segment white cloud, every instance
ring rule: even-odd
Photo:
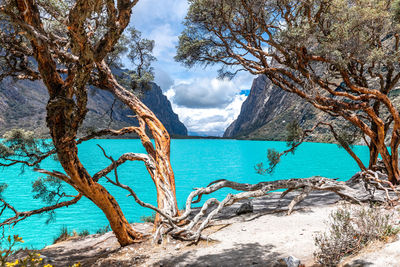
[[[246,97],[239,93],[243,90],[250,89],[254,76],[246,72],[241,72],[232,80],[220,80],[213,77],[213,73],[208,73],[208,77],[196,78],[184,80],[174,79],[178,84],[173,85],[164,93],[171,102],[174,112],[178,114],[180,119],[188,129],[189,132],[202,135],[222,136],[227,127],[236,119],[240,112],[241,106]]]
[[[164,58],[167,56],[171,58],[175,55],[175,48],[177,44],[178,40],[178,34],[173,31],[170,24],[162,24],[164,25],[160,25],[152,30],[149,34],[146,34],[146,38],[148,38],[155,41],[155,46],[153,52],[153,53],[156,58],[160,58],[160,57]]]
[[[170,75],[160,67],[156,67],[154,73],[155,71],[155,77],[154,82],[158,84],[164,92],[168,91],[170,88],[174,83],[174,82]]]
[[[234,82],[229,80],[222,80],[214,78],[213,79],[201,78],[196,78],[188,82],[182,82],[178,84],[173,86],[174,93],[173,100],[175,104],[182,107],[191,108],[224,108],[230,103],[234,100],[235,96],[240,90]]]
[[[226,108],[222,108],[194,109],[184,107],[180,107],[173,104],[174,111],[178,114],[180,119],[185,125],[188,129],[189,132],[196,133],[202,135],[222,136],[225,130],[237,117],[240,112],[241,105],[246,98],[244,95],[236,95],[233,100]],[[171,95],[171,89],[169,93]]]

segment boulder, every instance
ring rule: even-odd
[[[242,203],[240,207],[235,211],[236,215],[240,215],[248,213],[252,213],[253,211],[253,206],[251,202],[249,200],[248,202]]]

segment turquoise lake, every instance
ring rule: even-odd
[[[175,173],[177,197],[179,209],[183,207],[186,198],[193,188],[205,186],[212,181],[219,179],[228,179],[239,182],[255,183],[270,180],[296,178],[304,178],[315,175],[319,175],[344,180],[348,179],[359,170],[355,162],[344,150],[333,144],[305,143],[299,147],[295,154],[284,157],[272,175],[262,176],[255,173],[254,166],[261,161],[265,162],[268,148],[274,148],[282,152],[286,147],[286,142],[226,140],[213,140],[196,139],[192,140],[172,140],[171,149],[171,162]],[[78,232],[86,229],[93,233],[98,229],[108,224],[105,217],[98,208],[87,199],[83,199],[77,204],[57,211],[56,221],[46,225],[47,216],[34,216],[16,225],[9,233],[18,234],[25,240],[24,246],[31,248],[41,248],[52,243],[54,238],[59,232],[61,227],[65,226]],[[96,144],[100,144],[115,159],[127,152],[145,152],[139,140],[104,139],[89,141],[79,146],[79,155],[85,167],[93,174],[110,164]],[[22,174],[19,167],[0,169],[0,183],[5,182],[10,185],[3,196],[20,211],[41,207],[42,203],[38,200],[33,199],[31,191],[31,183],[40,175],[28,169]],[[143,201],[155,204],[155,190],[151,179],[142,163],[138,162],[129,162],[119,168],[119,177],[122,182],[131,186]],[[139,222],[142,215],[150,215],[151,211],[141,207],[130,197],[126,197],[127,192],[102,181],[109,191],[115,196],[122,208],[129,222]],[[358,146],[354,150],[364,162],[368,162],[368,147]],[[59,164],[49,159],[41,164],[41,168],[62,171]],[[228,191],[224,190],[215,193],[212,197],[223,198]]]

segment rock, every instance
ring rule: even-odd
[[[252,213],[253,211],[253,206],[251,202],[249,201],[244,203],[235,211],[236,215],[240,215],[248,213]]]
[[[287,257],[282,259],[282,260],[287,266],[288,267],[300,267],[304,265],[301,265],[301,261],[295,257],[294,256],[291,256]]]

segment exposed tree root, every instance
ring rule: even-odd
[[[327,191],[335,193],[344,200],[359,204],[369,202],[393,205],[399,198],[398,190],[387,180],[387,176],[379,172],[374,172],[370,170],[358,173],[351,179],[347,182],[337,181],[337,179],[331,179],[319,176],[315,176],[308,178],[281,180],[262,182],[255,184],[239,183],[223,179],[215,181],[203,188],[198,188],[191,192],[187,199],[185,210],[180,216],[171,216],[154,206],[144,202],[139,199],[133,189],[128,186],[121,183],[119,179],[117,170],[120,159],[115,161],[103,151],[105,156],[113,162],[107,169],[107,173],[114,169],[115,177],[115,181],[106,176],[109,182],[128,191],[130,196],[132,196],[139,205],[154,210],[161,216],[162,220],[155,232],[154,237],[154,242],[159,242],[165,234],[174,238],[187,241],[197,242],[201,239],[207,239],[201,233],[211,222],[214,217],[225,207],[230,206],[239,200],[255,198],[265,196],[274,191],[284,189],[285,191],[281,194],[281,198],[285,197],[289,192],[299,191],[299,194],[294,197],[288,206],[288,216],[292,213],[294,207],[308,197],[311,192],[316,191]],[[229,188],[240,193],[230,193],[221,201],[215,198],[211,198],[205,201],[203,205],[195,210],[192,208],[192,204],[199,203],[204,195],[213,193],[224,188]]]

